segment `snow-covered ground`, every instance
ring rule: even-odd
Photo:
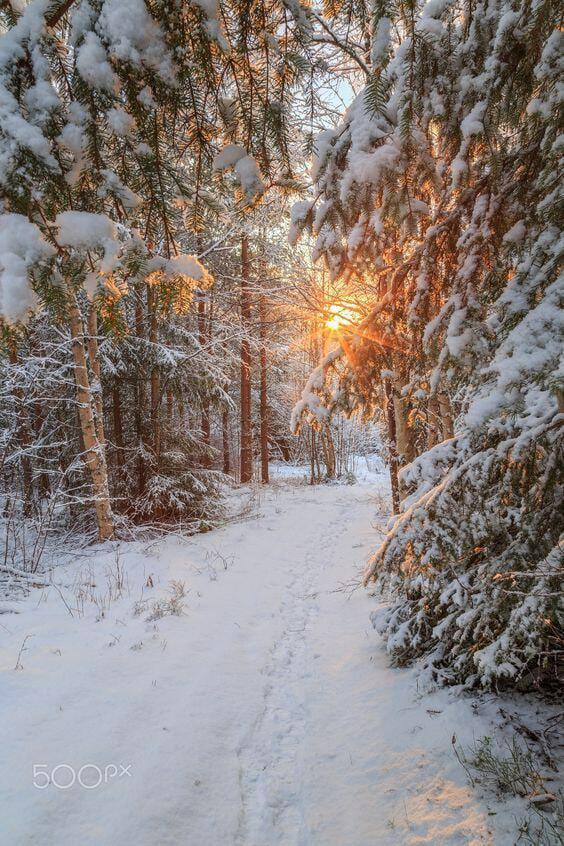
[[[356,579],[377,538],[376,529],[385,523],[386,480],[367,471],[356,486],[324,485],[312,489],[287,473],[269,489],[257,492],[252,516],[191,540],[172,536],[147,544],[110,545],[53,572],[54,586],[33,590],[27,599],[3,605],[0,619],[0,748],[2,757],[0,791],[0,843],[72,846],[178,846],[397,846],[401,844],[513,844],[512,819],[503,813],[492,816],[490,807],[470,787],[451,747],[453,732],[462,744],[490,732],[487,706],[443,692],[420,696],[414,671],[392,669],[367,617],[376,602],[363,591],[342,589]]]

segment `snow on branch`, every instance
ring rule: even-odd
[[[55,252],[54,248],[45,240],[39,228],[22,215],[16,214],[1,214],[0,219],[0,318],[10,324],[24,322],[32,311],[37,307],[37,298],[30,281],[30,271],[36,263],[50,258]]]
[[[299,430],[300,424],[303,417],[308,413],[310,422],[322,423],[327,421],[330,415],[330,408],[323,404],[322,399],[316,391],[321,391],[325,385],[327,373],[343,355],[344,351],[340,345],[326,355],[320,364],[311,374],[302,392],[300,399],[292,411],[291,420],[291,430],[295,435]]]
[[[248,199],[251,200],[263,194],[266,189],[257,162],[241,145],[229,144],[222,149],[215,157],[213,161],[213,169],[219,172],[233,169],[237,178],[238,183]]]

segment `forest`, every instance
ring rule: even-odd
[[[564,653],[564,367],[562,7],[552,0],[0,0],[0,706],[5,763],[0,781],[0,842],[216,846],[394,846],[398,844],[563,844],[564,800],[561,787]],[[86,767],[100,772],[99,791],[80,779]],[[409,766],[416,748],[422,756],[420,777]]]

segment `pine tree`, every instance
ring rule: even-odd
[[[209,337],[212,315],[204,313],[212,277],[197,258],[202,252],[213,266],[214,252],[269,190],[289,191],[297,185],[291,165],[290,141],[301,118],[293,109],[302,79],[310,85],[315,61],[308,15],[296,4],[288,7],[278,0],[256,5],[230,0],[217,4],[166,4],[132,0],[76,0],[69,2],[32,2],[0,4],[0,85],[1,89],[0,174],[2,213],[0,220],[0,312],[8,361],[14,369],[22,356],[34,369],[38,342],[53,347],[57,334],[63,334],[75,384],[74,406],[65,394],[66,430],[88,473],[90,491],[81,488],[80,505],[95,505],[100,539],[113,536],[116,512],[132,520],[204,522],[213,513],[219,482],[211,440],[214,408],[224,414],[229,406],[220,341]],[[23,498],[26,511],[44,494],[44,460],[51,462],[49,448],[35,449],[29,423],[31,398],[19,403],[19,420],[9,444],[25,478]],[[66,364],[57,353],[58,378],[66,378]],[[53,408],[37,385],[48,418]],[[194,321],[194,298],[200,305],[200,326]],[[196,423],[193,407],[200,410],[201,426]]]
[[[367,569],[366,578],[397,593],[392,609],[376,621],[395,660],[402,662],[422,654],[441,681],[489,684],[500,682],[541,683],[558,678],[558,658],[562,648],[563,479],[562,474],[562,277],[559,273],[559,143],[558,56],[562,43],[557,6],[549,2],[534,6],[522,3],[403,6],[376,11],[372,55],[374,79],[352,104],[339,127],[321,134],[314,163],[315,199],[293,211],[293,239],[305,227],[316,236],[315,256],[323,256],[333,276],[365,287],[370,313],[353,331],[342,331],[339,343],[313,375],[294,416],[323,422],[328,412],[362,409],[368,413],[386,402],[395,411],[390,426],[400,464],[401,514]]]

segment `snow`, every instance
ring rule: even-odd
[[[166,45],[163,32],[148,11],[144,0],[105,0],[97,26],[109,43],[111,56],[117,60],[139,66],[143,65],[157,72],[165,82],[171,83],[175,82],[175,72],[171,56]]]
[[[168,264],[169,270],[173,273],[181,275],[197,281],[204,282],[209,278],[206,270],[203,265],[199,262],[195,256],[186,254],[180,254],[169,260]]]
[[[245,148],[237,144],[228,144],[213,158],[213,169],[217,171],[222,171],[234,166],[238,161],[247,155]]]
[[[106,117],[110,127],[117,136],[127,137],[130,136],[135,128],[135,122],[133,117],[120,107],[116,107],[108,110],[106,113]]]
[[[420,33],[425,33],[426,35],[433,36],[440,38],[445,35],[447,31],[440,20],[438,20],[431,16],[427,16],[423,15],[416,24],[416,31]]]
[[[98,196],[105,197],[109,191],[119,198],[125,209],[132,209],[136,208],[142,204],[142,199],[129,188],[123,184],[116,173],[109,169],[101,169],[100,173],[104,180],[104,185],[99,187],[97,192]]]
[[[158,105],[149,86],[148,85],[143,87],[137,96],[137,101],[148,109],[152,109],[156,110],[158,107]]]
[[[463,744],[491,732],[492,705],[443,691],[421,698],[413,670],[392,669],[367,619],[375,601],[362,590],[349,593],[340,588],[356,579],[374,543],[375,528],[386,519],[381,504],[389,495],[384,478],[366,471],[362,484],[309,486],[285,466],[273,467],[274,486],[249,491],[256,511],[211,533],[187,539],[174,535],[150,542],[108,544],[52,571],[52,586],[34,590],[27,599],[3,603],[0,663],[2,682],[0,745],[3,757],[0,793],[3,842],[76,846],[205,844],[209,846],[375,846],[513,843],[510,812],[489,816],[489,804],[470,788],[451,748],[452,734]],[[53,783],[34,788],[33,765],[39,786],[58,764]],[[87,787],[71,784],[72,766]]]
[[[147,157],[151,156],[153,152],[151,146],[144,142],[140,142],[135,148],[138,155],[143,157]]]
[[[303,414],[307,416],[309,421],[317,420],[322,423],[328,419],[329,412],[321,397],[315,393],[316,389],[323,389],[326,373],[343,354],[343,348],[339,345],[328,352],[318,367],[313,370],[301,394],[300,399],[293,408],[291,416],[290,427],[293,434],[298,432]]]
[[[83,0],[80,3],[72,6],[70,21],[70,27],[69,42],[74,48],[83,36],[91,29],[95,20],[96,13],[89,1],[90,0]]]
[[[0,182],[7,182],[15,156],[20,148],[27,149],[51,169],[57,170],[57,162],[51,154],[48,140],[42,133],[40,128],[25,120],[19,112],[19,106],[15,98],[5,85],[0,83],[0,123],[3,135],[3,148],[0,158]]]
[[[44,16],[48,6],[48,0],[36,0],[36,2],[27,4],[18,18],[15,25],[3,33],[0,39],[0,69],[5,70],[16,57],[21,57],[25,55],[24,45],[26,41],[38,42],[44,28]]]
[[[476,103],[469,113],[461,122],[460,126],[462,135],[465,139],[471,136],[481,134],[484,130],[483,119],[487,106],[487,102],[481,101]]]
[[[28,113],[37,125],[43,125],[49,117],[51,111],[56,109],[60,104],[59,98],[49,75],[49,66],[39,46],[35,45],[31,50],[31,61],[35,78],[35,82],[26,90],[23,99]]]
[[[315,234],[319,234],[321,231],[326,218],[332,207],[331,201],[324,201],[317,204],[312,224],[312,230]]]
[[[74,211],[60,212],[56,217],[55,222],[59,229],[58,240],[62,246],[81,247],[94,247],[116,238],[116,228],[114,223],[104,214]]]
[[[156,72],[165,83],[175,84],[175,71],[172,59],[166,45],[163,32],[148,11],[144,0],[105,0],[95,24],[96,31],[92,31],[93,11],[87,2],[80,5],[73,15],[73,42],[85,31],[84,38],[77,51],[76,65],[81,76],[88,84],[97,89],[114,92],[118,81],[110,60],[140,67],[144,66]]]
[[[422,10],[422,16],[428,18],[439,18],[452,4],[452,0],[427,0]]]
[[[304,228],[314,202],[310,200],[302,200],[294,203],[291,208],[290,213],[290,224],[288,232],[288,241],[291,246],[295,246],[299,239],[300,235]]]
[[[371,61],[373,68],[377,68],[383,65],[388,54],[390,46],[390,37],[392,22],[390,18],[386,17],[381,17],[378,21],[372,41],[371,50]]]
[[[216,41],[223,52],[229,53],[229,44],[225,36],[225,33],[220,19],[221,11],[217,0],[193,0],[194,5],[202,10],[204,17],[204,28],[210,38]]]
[[[118,85],[118,81],[108,60],[108,56],[102,42],[96,33],[89,30],[78,50],[76,60],[76,66],[80,75],[88,84],[94,88],[107,91],[113,93]]]
[[[455,157],[452,162],[451,166],[452,180],[453,187],[459,186],[462,176],[467,172],[468,168],[466,161],[463,158],[459,157]]]
[[[503,241],[507,243],[512,243],[516,244],[521,242],[524,238],[526,234],[526,226],[524,220],[520,220],[512,226],[505,234],[503,237]]]
[[[249,200],[265,192],[265,186],[262,180],[259,168],[255,159],[251,156],[247,155],[236,162],[234,169],[241,187]]]
[[[84,131],[82,127],[73,122],[68,122],[63,128],[57,140],[61,144],[73,153],[77,160],[82,154],[83,148],[85,141]]]
[[[22,215],[14,214],[1,214],[0,219],[0,318],[11,324],[24,321],[28,315],[37,306],[37,298],[30,283],[29,272],[33,264],[40,260],[49,258],[54,252],[53,247],[45,241],[38,227]]]
[[[377,184],[385,171],[393,167],[400,156],[400,149],[393,143],[385,143],[369,152],[357,148],[353,145],[349,154],[347,174],[343,177],[340,194],[343,203],[347,198],[353,182],[361,185],[367,183]]]
[[[370,220],[370,225],[372,229],[376,235],[382,235],[384,231],[384,223],[382,219],[382,208],[377,208],[371,213]]]
[[[213,158],[213,169],[220,172],[233,168],[241,188],[250,200],[264,192],[265,188],[257,162],[240,144],[228,144]]]
[[[117,236],[117,226],[106,214],[74,211],[66,211],[58,214],[55,219],[55,224],[58,228],[58,244],[80,250],[102,249],[103,253],[96,268],[102,275],[108,275],[104,283],[107,289],[119,294],[119,290],[109,275],[115,269],[118,262],[121,244]],[[137,204],[137,197],[125,187],[111,171],[102,171],[106,179],[106,185],[121,197],[123,204],[132,207]],[[91,295],[101,280],[95,280],[90,272],[84,281],[87,292]],[[91,254],[90,259],[95,259]]]
[[[336,140],[336,132],[333,128],[321,131],[316,138],[314,148],[314,152],[311,169],[311,175],[312,181],[316,181],[320,175],[321,168],[325,165],[326,159],[330,152],[331,148],[334,144]]]

